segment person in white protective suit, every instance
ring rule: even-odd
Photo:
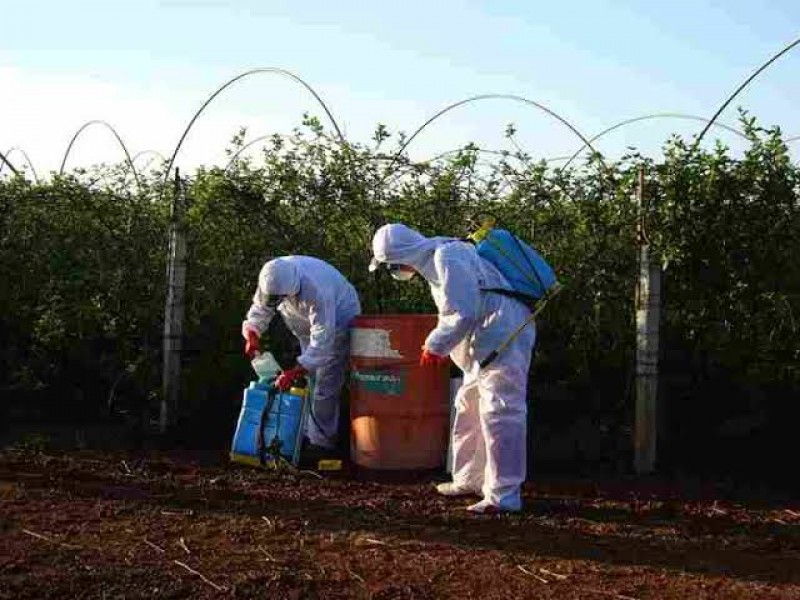
[[[281,314],[288,328],[299,339],[301,351],[295,367],[281,372],[276,381],[276,386],[282,390],[288,389],[294,381],[308,374],[314,379],[313,395],[306,433],[310,444],[320,450],[331,450],[335,449],[338,426],[340,393],[345,380],[349,349],[349,324],[362,311],[356,290],[338,270],[320,259],[306,256],[285,256],[268,261],[261,269],[253,302],[242,325],[242,334],[246,341],[245,352],[251,359],[259,350],[259,338],[266,329],[277,311]]]
[[[439,314],[437,326],[427,337],[422,350],[421,364],[439,364],[449,356],[464,373],[463,382],[455,397],[455,417],[452,434],[453,482],[438,484],[437,490],[447,496],[478,495],[483,499],[466,509],[474,513],[521,510],[521,487],[526,477],[526,455],[527,379],[536,333],[532,323],[486,368],[480,368],[479,362],[499,346],[529,315],[529,309],[516,299],[486,290],[490,288],[511,289],[507,281],[493,265],[479,256],[473,245],[454,238],[428,238],[402,224],[388,224],[378,229],[373,238],[373,258],[370,271],[384,265],[396,279],[407,280],[419,273],[428,283]]]

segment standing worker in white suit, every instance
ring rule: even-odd
[[[520,301],[487,289],[511,290],[509,284],[496,267],[479,256],[472,245],[454,238],[428,238],[402,224],[389,224],[378,229],[373,238],[373,258],[370,271],[384,265],[396,279],[409,280],[418,272],[428,283],[440,317],[437,326],[428,336],[422,349],[421,364],[442,364],[449,356],[464,373],[463,383],[455,398],[455,418],[452,435],[453,481],[437,485],[437,490],[447,496],[477,495],[483,498],[466,509],[472,513],[512,512],[521,510],[521,488],[526,476],[527,379],[536,333],[532,322],[484,369],[479,363],[509,337],[531,313]]]
[[[324,453],[335,449],[338,426],[340,395],[345,378],[349,353],[349,325],[360,312],[360,303],[356,290],[338,270],[320,259],[304,256],[285,256],[268,261],[261,269],[253,302],[242,325],[242,334],[245,339],[245,353],[252,359],[259,350],[259,340],[277,311],[281,314],[288,328],[299,339],[301,350],[296,366],[279,374],[275,385],[282,390],[288,389],[294,381],[308,374],[314,379],[311,413],[306,432],[312,451]]]

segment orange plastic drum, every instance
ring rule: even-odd
[[[449,429],[449,367],[420,367],[419,360],[425,338],[436,325],[437,315],[381,315],[358,317],[352,325],[350,401],[351,427],[351,458],[357,465],[372,469],[406,470],[436,468],[444,465]]]

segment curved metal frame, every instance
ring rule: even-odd
[[[271,139],[276,136],[286,139],[291,137],[290,135],[275,133],[257,137],[245,144],[232,155],[223,172],[226,174],[233,164],[245,150],[247,150],[258,142]],[[327,138],[327,136],[322,135]]]
[[[136,153],[132,158],[132,162],[135,163],[139,157],[149,154],[155,155],[142,167],[142,171],[143,170],[147,169],[150,165],[156,158],[160,158],[162,162],[166,162],[166,157],[158,151],[154,150],[144,150]]]
[[[499,150],[476,148],[472,150],[482,154],[490,154],[512,158],[514,158],[522,162],[528,162],[521,158],[514,152]],[[428,159],[423,160],[418,162],[431,162],[450,155],[453,154],[464,151],[464,148],[456,148],[438,154]],[[563,160],[568,160],[570,156],[557,156],[559,157],[541,158],[545,162],[553,162]]]
[[[638,122],[660,118],[669,118],[693,120],[698,121],[709,122],[709,120],[703,117],[692,115],[677,113],[656,113],[624,120],[602,131],[594,136],[589,140],[593,142],[611,132],[625,126]],[[716,126],[726,130],[748,140],[746,135],[732,127],[721,123],[710,123]],[[562,169],[567,168],[572,161],[584,151],[587,146],[585,145],[571,155]]]
[[[59,175],[63,175],[67,159],[74,144],[84,130],[93,125],[101,125],[108,129],[115,137],[122,149],[126,157],[126,161],[134,175],[138,187],[140,188],[141,184],[138,173],[135,168],[129,152],[121,137],[112,125],[103,120],[90,120],[82,125],[73,136],[66,149],[59,171]]]
[[[482,154],[504,155],[504,151],[492,150],[486,150],[479,148],[455,148],[441,153],[427,159],[408,164],[404,164],[403,167],[412,168],[416,165],[420,165],[424,163],[433,163],[433,162],[459,152],[472,151]],[[385,176],[382,181],[381,184],[393,184],[404,174],[398,167],[393,174],[394,176],[387,182]],[[394,156],[390,157],[375,157],[376,160],[386,160],[390,161],[394,160]],[[512,153],[508,153],[508,156],[512,156],[523,162],[520,158]]]
[[[40,181],[38,175],[34,166],[28,155],[25,150],[18,146],[14,146],[6,151],[4,158],[10,156],[12,152],[17,151],[22,155],[31,171],[34,177],[34,181],[38,184]],[[0,165],[0,173],[2,173],[3,168],[5,165],[7,163],[17,175],[21,174],[14,169],[12,165],[5,160]],[[3,157],[2,153],[0,153],[0,157]]]
[[[163,161],[167,160],[165,156],[159,152],[155,150],[143,150],[145,151],[140,151],[135,154],[132,158],[132,162],[136,162],[139,157],[149,154],[155,155],[155,157],[159,158]]]
[[[430,124],[448,112],[466,104],[484,100],[494,100],[499,99],[506,100],[510,100],[532,106],[548,114],[556,119],[567,127],[589,147],[592,151],[601,156],[594,148],[589,140],[577,129],[572,124],[552,110],[537,102],[521,96],[509,94],[484,94],[468,98],[449,105],[439,111],[423,123],[401,146],[398,150],[389,166],[390,169],[399,157],[416,137]]]
[[[14,175],[19,176],[20,172],[14,166],[1,151],[0,153],[0,160],[4,165],[8,165],[11,170],[14,174]],[[2,166],[1,164],[0,167]]]
[[[773,56],[763,64],[755,71],[741,84],[737,88],[718,109],[700,133],[691,149],[689,154],[694,153],[703,138],[711,126],[737,95],[755,79],[759,74],[765,70],[780,57],[787,53],[800,44],[800,37],[789,44]]]
[[[168,179],[176,157],[187,135],[196,121],[210,103],[224,90],[236,82],[246,77],[257,74],[274,74],[288,77],[300,84],[311,93],[326,113],[334,128],[342,144],[345,144],[345,139],[335,119],[325,103],[313,88],[301,78],[290,71],[278,68],[268,67],[249,70],[234,77],[215,90],[195,113],[183,132],[172,154],[164,174],[164,185]]]
[[[234,163],[243,152],[251,147],[258,142],[266,140],[272,138],[275,134],[265,135],[257,137],[252,140],[240,148],[232,155],[223,172],[227,173],[228,171]]]

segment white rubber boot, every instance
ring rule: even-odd
[[[438,493],[445,496],[454,497],[474,495],[479,495],[476,490],[468,488],[460,487],[451,482],[444,483],[441,483],[435,486]]]
[[[467,507],[466,510],[473,514],[487,514],[512,513],[521,511],[521,506],[499,506],[491,503],[485,500],[482,500]]]

